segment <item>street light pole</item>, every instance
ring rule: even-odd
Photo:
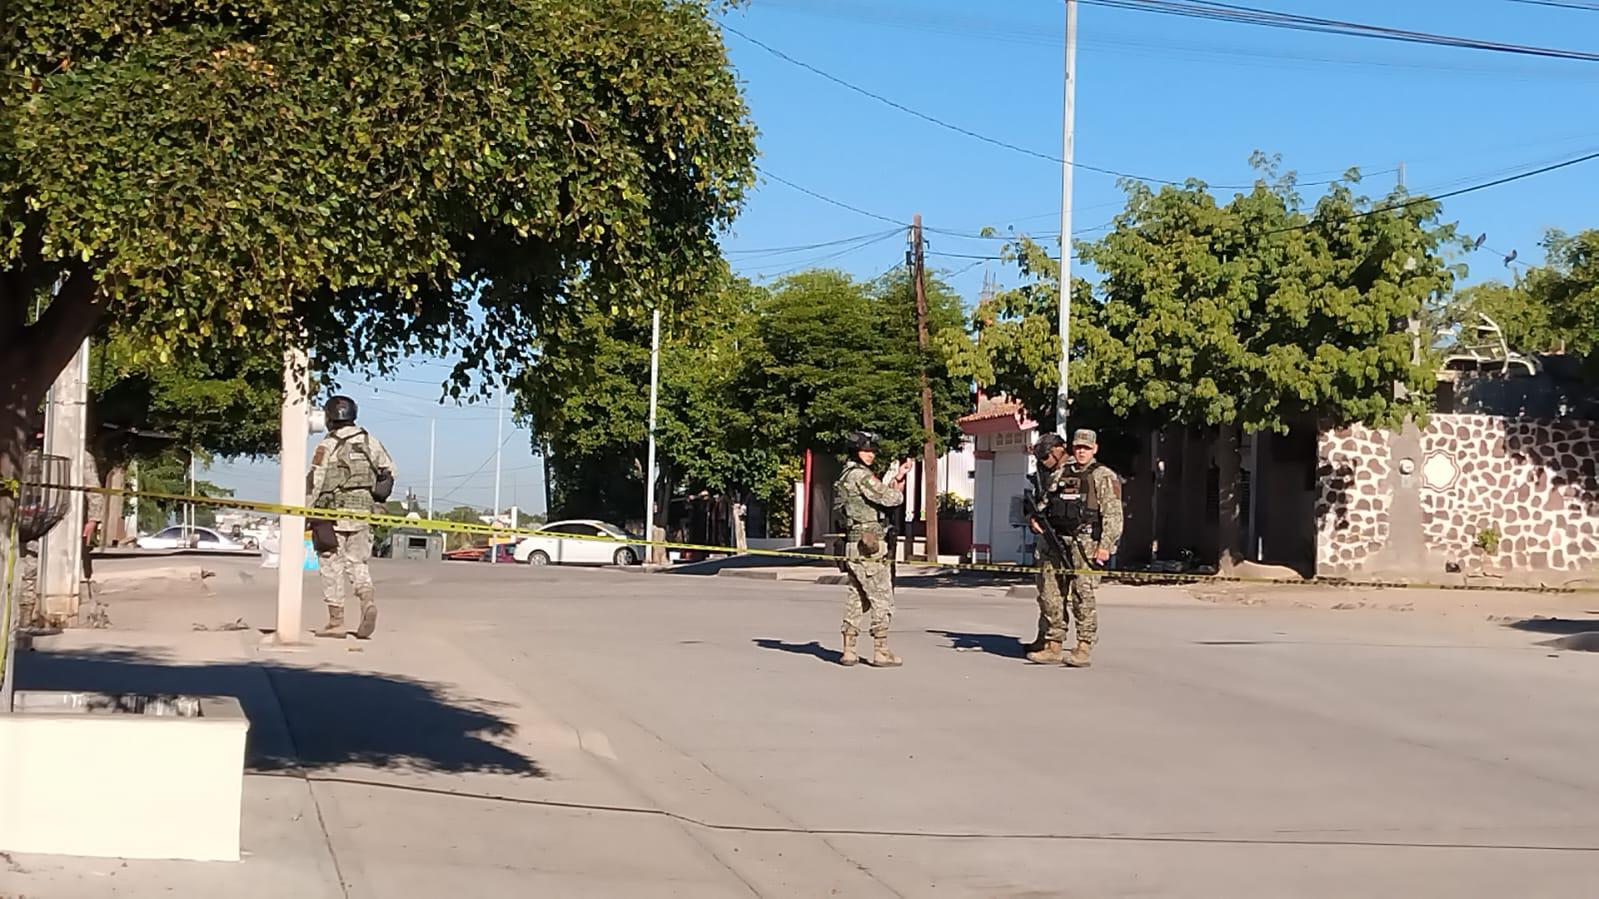
[[[1068,365],[1071,346],[1070,340],[1071,238],[1076,66],[1077,0],[1065,0],[1065,57],[1063,95],[1062,178],[1061,240],[1059,318],[1060,355],[1056,407],[1056,430],[1063,438],[1067,436],[1067,420],[1069,385]]]
[[[656,448],[656,433],[659,363],[660,331],[660,312],[658,308],[652,314],[652,335],[647,447],[647,476],[645,488],[645,504],[644,535],[647,540],[653,541],[655,516],[654,493],[657,475]]]

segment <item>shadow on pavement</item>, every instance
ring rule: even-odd
[[[784,548],[778,551],[798,553],[825,558],[808,559],[750,554],[734,555],[724,558],[681,564],[661,570],[664,574],[706,576],[715,575],[724,570],[768,569],[836,569],[836,564],[827,554],[826,547],[817,545]],[[729,553],[738,553],[736,549],[729,548]]]
[[[1577,619],[1553,618],[1529,618],[1511,622],[1506,625],[1514,629],[1531,632],[1564,635],[1573,635],[1594,632],[1599,632],[1599,618]]]
[[[959,651],[979,651],[1008,658],[1020,659],[1026,657],[1022,642],[1014,635],[955,632],[940,630],[928,630],[927,633],[944,637],[950,640],[950,648]]]
[[[17,689],[113,693],[214,695],[237,697],[251,723],[245,766],[254,771],[333,768],[346,765],[425,772],[480,772],[540,777],[546,773],[535,761],[495,741],[514,734],[515,725],[491,711],[496,704],[449,696],[441,686],[401,677],[328,668],[308,668],[270,663],[171,663],[149,654],[125,651],[39,651],[18,656]],[[286,722],[287,734],[277,723]]]
[[[788,643],[780,640],[764,638],[752,641],[758,646],[764,649],[778,650],[796,654],[809,655],[828,663],[838,664],[842,657],[841,651],[823,647],[819,642],[814,641],[804,644]]]
[[[1020,569],[1014,573],[977,570],[941,569],[931,569],[902,563],[898,566],[895,580],[896,586],[909,588],[1002,587],[1033,583],[1035,573],[1030,569]]]

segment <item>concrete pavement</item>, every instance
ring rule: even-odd
[[[345,896],[471,895],[760,896],[1588,896],[1599,879],[1599,780],[1589,751],[1599,736],[1599,655],[1539,645],[1599,627],[1599,619],[1549,598],[1525,597],[1526,610],[1564,616],[1513,628],[1472,615],[1208,605],[1170,588],[1106,588],[1097,666],[1086,672],[1024,664],[1014,637],[1030,629],[1037,609],[996,587],[954,584],[901,591],[894,641],[907,666],[889,671],[835,666],[840,588],[781,582],[458,564],[388,563],[376,567],[384,609],[378,640],[320,641],[303,653],[259,654],[256,631],[189,631],[233,621],[271,623],[271,575],[209,562],[213,596],[116,593],[110,631],[72,632],[22,662],[23,686],[183,690],[240,694],[254,725],[240,865],[93,861],[32,856],[0,860],[0,893],[52,896],[203,894]]]

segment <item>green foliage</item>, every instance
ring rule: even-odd
[[[92,285],[100,308],[133,336],[144,359],[164,361],[224,336],[265,343],[304,331],[323,369],[388,365],[418,350],[460,355],[452,390],[466,389],[471,371],[515,371],[530,355],[535,336],[571,326],[573,315],[674,292],[715,260],[715,231],[732,219],[753,176],[754,131],[707,4],[693,0],[472,0],[396,4],[383,0],[208,0],[179,4],[123,0],[17,0],[7,5],[0,48],[0,312],[11,317],[67,272],[71,290]],[[47,315],[34,329],[75,339],[87,333],[95,317],[86,303],[72,321]]]
[[[1425,411],[1432,375],[1428,360],[1413,361],[1408,323],[1431,297],[1448,293],[1461,269],[1448,263],[1447,253],[1460,242],[1452,225],[1438,223],[1439,205],[1423,201],[1379,213],[1376,208],[1411,199],[1397,193],[1378,203],[1354,194],[1355,174],[1332,186],[1311,212],[1301,210],[1292,175],[1278,177],[1273,160],[1255,159],[1264,171],[1254,190],[1220,205],[1199,181],[1155,190],[1129,182],[1127,206],[1105,237],[1075,249],[1099,277],[1096,285],[1074,284],[1071,378],[1075,414],[1172,422],[1198,427],[1235,423],[1247,430],[1286,429],[1290,418],[1304,414],[1389,426]],[[1031,282],[978,308],[973,337],[964,339],[961,367],[992,388],[1013,394],[1047,420],[1060,350],[1051,307],[1060,271],[1039,246],[1023,239],[1011,250]]]
[[[1498,529],[1493,527],[1487,527],[1479,531],[1473,544],[1490,557],[1497,556],[1502,537]]]
[[[961,434],[956,419],[970,407],[970,379],[952,374],[945,356],[934,347],[925,354],[918,348],[914,301],[909,280],[902,272],[865,285],[835,271],[810,271],[783,279],[757,308],[752,341],[744,353],[733,391],[739,404],[750,411],[756,433],[796,454],[806,448],[840,453],[844,437],[851,429],[868,428],[881,434],[885,456],[918,454],[925,435],[921,427],[920,373],[925,363],[933,389],[935,438],[940,451],[959,445]],[[963,315],[958,297],[935,278],[926,284],[930,331],[936,332],[958,327]]]
[[[944,492],[939,495],[938,501],[939,507],[939,515],[941,519],[956,520],[970,519],[973,511],[973,504],[971,500],[952,492]]]
[[[1545,264],[1530,268],[1512,283],[1487,282],[1464,289],[1434,313],[1435,330],[1444,336],[1444,342],[1470,342],[1469,331],[1477,326],[1482,313],[1499,325],[1510,350],[1526,353],[1564,352],[1583,357],[1588,375],[1599,383],[1599,228],[1571,235],[1551,230],[1541,243],[1546,252]]]
[[[282,358],[238,341],[218,340],[201,353],[165,364],[153,364],[134,338],[117,334],[92,345],[90,370],[96,461],[105,469],[162,451],[168,445],[184,449],[194,448],[210,456],[228,457],[269,455],[278,452],[282,387]]]
[[[149,459],[141,461],[138,468],[138,487],[141,491],[177,495],[190,495],[189,461],[187,452],[169,450]],[[139,530],[144,533],[152,533],[183,519],[185,503],[141,498],[138,502],[137,522]],[[234,495],[233,490],[202,480],[196,480],[192,495],[207,497],[230,497]],[[194,522],[197,526],[214,527],[216,520],[216,509],[205,505],[195,505]]]
[[[952,445],[961,438],[955,420],[969,404],[969,381],[951,375],[941,354],[919,351],[910,283],[904,274],[862,284],[839,272],[809,272],[788,278],[768,292],[724,271],[703,290],[674,302],[663,320],[657,441],[662,463],[678,493],[746,493],[766,503],[770,518],[779,523],[789,516],[787,500],[805,448],[836,452],[846,432],[865,426],[882,432],[889,452],[910,452],[920,447],[920,369],[925,359],[929,367],[940,446]],[[649,319],[642,309],[630,318],[591,314],[543,350],[518,383],[518,407],[550,453],[555,513],[632,520],[642,513],[648,407]],[[959,328],[963,316],[958,298],[936,279],[928,284],[929,315],[934,328]]]

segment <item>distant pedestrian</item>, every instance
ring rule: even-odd
[[[311,507],[355,511],[368,515],[388,499],[393,487],[395,471],[394,461],[378,439],[356,424],[357,408],[355,401],[347,396],[333,396],[325,405],[328,433],[314,451],[306,489]],[[316,635],[320,637],[342,637],[345,632],[345,600],[351,587],[360,604],[361,616],[355,635],[364,639],[374,634],[377,618],[375,593],[369,567],[373,543],[371,524],[364,520],[344,519],[316,522],[313,527],[329,621]]]
[[[1099,446],[1096,433],[1084,428],[1074,432],[1069,452],[1065,441],[1056,434],[1045,434],[1033,448],[1038,465],[1034,487],[1047,521],[1067,549],[1064,557],[1039,540],[1036,554],[1040,565],[1037,579],[1040,614],[1036,641],[1026,646],[1026,659],[1038,663],[1063,663],[1071,667],[1089,667],[1091,652],[1097,640],[1097,575],[1085,572],[1102,567],[1116,550],[1124,527],[1120,479],[1107,467],[1094,460]],[[1068,607],[1077,629],[1076,648],[1063,656]],[[1035,533],[1044,534],[1044,523],[1034,519],[1029,522]]]
[[[844,566],[850,580],[842,624],[843,652],[840,662],[847,667],[857,664],[856,642],[863,613],[870,614],[870,631],[874,641],[873,667],[893,667],[901,665],[903,660],[888,649],[887,640],[894,607],[891,561],[886,536],[887,512],[904,504],[903,484],[914,463],[909,459],[896,468],[888,482],[879,479],[872,470],[879,448],[879,436],[869,431],[854,431],[848,437],[849,460],[834,486],[834,514],[845,533]]]

